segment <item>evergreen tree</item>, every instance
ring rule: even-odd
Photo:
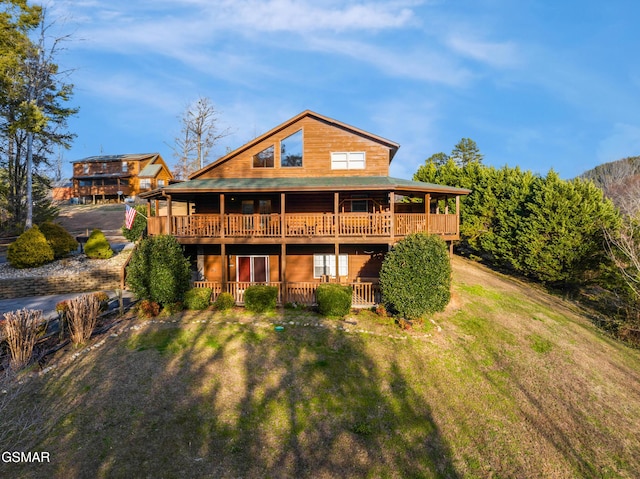
[[[55,39],[50,44],[47,34],[48,27],[43,9],[37,6],[29,7],[24,0],[5,0],[0,3],[0,165],[6,173],[8,184],[6,199],[7,214],[14,225],[23,224],[27,227],[31,226],[34,216],[32,209],[34,203],[35,179],[49,163],[48,159],[58,146],[69,147],[74,135],[65,131],[67,118],[78,110],[64,106],[72,95],[72,86],[62,81],[63,74],[53,60],[58,52],[60,39]]]
[[[472,163],[482,163],[483,157],[475,141],[469,138],[462,138],[454,147],[450,156],[458,166],[465,166]]]

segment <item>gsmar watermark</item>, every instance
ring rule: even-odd
[[[46,451],[31,451],[27,452],[19,451],[3,451],[0,456],[3,463],[50,463],[50,453]]]

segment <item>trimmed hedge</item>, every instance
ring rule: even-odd
[[[132,255],[127,271],[126,283],[137,298],[150,300],[165,305],[183,301],[185,293],[189,290],[191,273],[189,260],[184,256],[182,247],[172,235],[157,235],[141,240]]]
[[[212,290],[211,288],[198,287],[194,287],[186,291],[184,298],[184,305],[187,309],[192,310],[204,310],[210,305],[210,301]]]
[[[40,230],[37,226],[34,226],[20,235],[17,240],[9,245],[7,253],[7,259],[11,266],[21,269],[41,266],[54,260],[54,251]]]
[[[316,298],[320,314],[327,316],[334,316],[343,317],[351,311],[353,292],[351,287],[342,285],[335,283],[324,283],[319,285],[316,290]]]
[[[54,253],[54,258],[57,259],[64,257],[78,248],[78,243],[65,228],[58,224],[48,221],[39,225],[40,230],[50,245]]]
[[[450,299],[451,269],[449,254],[446,243],[437,236],[419,233],[408,236],[397,244],[386,256],[383,262],[380,273],[380,283],[383,301],[391,308],[407,319],[416,319],[430,313],[444,310]]]
[[[232,294],[225,292],[219,294],[214,303],[214,307],[218,310],[222,311],[232,309],[235,305],[235,300]]]
[[[259,312],[272,311],[276,309],[278,290],[278,286],[258,285],[254,285],[247,288],[244,293],[244,299],[245,307],[248,311]]]
[[[92,259],[108,259],[112,257],[114,253],[110,246],[110,245],[102,231],[98,229],[94,229],[88,239],[85,245],[85,254]]]

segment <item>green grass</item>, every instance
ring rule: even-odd
[[[22,392],[0,418],[0,426],[27,403],[44,409],[20,444],[23,449],[51,451],[52,464],[0,465],[0,475],[10,477],[301,477],[476,478],[493,477],[640,477],[640,352],[607,339],[558,300],[524,288],[503,287],[500,278],[465,262],[454,263],[456,305],[426,321],[403,333],[392,320],[364,311],[343,321],[327,320],[308,312],[287,311],[254,317],[243,312],[190,312],[174,316],[178,322],[155,323],[137,320],[126,323],[137,327],[107,339],[104,345],[73,360],[62,355],[54,372],[26,381]],[[274,324],[285,323],[284,331],[274,331]]]

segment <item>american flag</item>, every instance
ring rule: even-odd
[[[125,226],[127,229],[131,229],[133,225],[135,217],[137,213],[136,209],[131,207],[128,205],[126,205],[125,220]]]

